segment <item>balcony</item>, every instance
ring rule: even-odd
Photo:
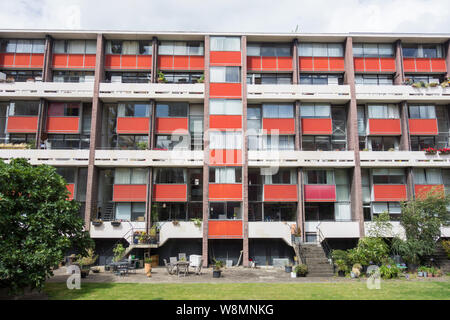
[[[204,56],[192,55],[158,55],[158,70],[162,70],[166,71],[171,70],[179,70],[200,71],[204,70]]]
[[[450,155],[440,155],[442,154],[428,155],[422,151],[394,151],[380,152],[362,151],[360,154],[360,159],[361,167],[373,168],[382,167],[380,168],[397,167],[450,167]]]
[[[319,119],[303,118],[301,120],[302,129],[302,133],[306,135],[331,135],[332,133],[332,119],[330,118]]]
[[[409,130],[411,135],[438,135],[438,126],[437,119],[409,119]]]
[[[153,193],[152,195],[153,201],[160,202],[187,202],[187,184],[157,184],[153,186]]]
[[[283,151],[271,150],[269,151],[248,151],[248,163],[249,167],[332,167],[342,167],[346,168],[355,166],[355,155],[353,151]]]
[[[129,243],[133,243],[133,231],[146,231],[146,222],[136,222],[124,221],[118,226],[114,228],[110,222],[104,222],[99,226],[94,226],[91,221],[90,231],[89,229],[91,238],[121,239],[126,239]]]
[[[57,69],[95,69],[96,63],[96,54],[54,54],[52,61],[52,68]]]
[[[93,95],[94,83],[70,83],[48,82],[18,82],[16,83],[0,83],[0,97],[11,98],[59,98],[63,99],[67,98],[78,99],[92,99]]]
[[[242,201],[243,195],[242,184],[212,184],[212,182],[209,186],[209,201]]]
[[[400,119],[369,119],[368,122],[368,127],[369,135],[380,135],[384,136],[389,135],[401,135],[401,124]]]
[[[265,131],[269,134],[273,131],[277,132],[279,134],[295,134],[295,119],[291,118],[286,119],[268,118],[263,118],[263,130]]]
[[[305,202],[335,202],[336,200],[336,186],[334,185],[304,185],[304,194]]]
[[[166,151],[142,150],[96,150],[95,155],[95,165],[106,167],[118,167],[122,166],[127,167],[141,167],[145,166],[162,167],[166,166],[171,167],[202,167],[203,163],[204,155],[203,151],[192,151],[188,150]]]
[[[432,73],[430,72],[439,73],[446,73],[447,69],[446,62],[444,58],[403,58],[404,70],[406,72],[421,72]]]
[[[149,134],[150,128],[150,118],[132,117],[118,117],[117,120],[116,132],[119,134],[131,134],[129,133],[138,134]]]
[[[147,198],[147,185],[123,185],[115,184],[113,188],[113,202],[146,202]]]
[[[397,236],[401,238],[401,239],[405,239],[405,233],[404,229],[398,221],[391,221],[392,228],[391,232],[386,232],[386,233],[382,235],[387,238],[391,238],[395,236]],[[450,227],[441,227],[441,237],[450,237]],[[371,221],[364,222],[365,226],[366,233],[367,235],[367,232],[371,227],[375,225],[375,223]]]
[[[264,202],[298,202],[298,185],[264,185]]]
[[[188,134],[188,118],[156,118],[156,132],[158,133],[171,134],[175,132],[178,134]]]
[[[293,71],[293,57],[280,57],[258,56],[247,56],[247,61],[248,71]]]
[[[450,101],[450,88],[442,88],[441,86],[425,88],[417,88],[407,85],[356,85],[356,98],[358,103],[373,102],[399,103],[403,101],[407,101],[410,103],[422,102],[427,103],[434,103],[437,101]]]
[[[208,220],[208,239],[243,239],[243,224],[241,220],[227,220],[229,221],[221,220],[223,221],[217,220]]]
[[[363,57],[359,58],[354,58],[354,64],[355,72],[387,72],[392,73],[396,71],[395,58],[368,57],[366,58]]]
[[[391,202],[403,201],[407,200],[406,185],[394,185],[387,184],[383,185],[373,185],[372,192],[372,201]]]
[[[204,95],[204,84],[160,84],[138,83],[100,83],[100,93],[99,91],[100,98],[113,100],[116,99],[159,99],[182,100],[192,100],[203,101]]]
[[[317,233],[317,227],[319,227],[321,231],[325,238],[359,238],[360,236],[359,223],[356,221],[310,221],[305,223],[305,232],[312,233]]]
[[[291,226],[297,224],[294,222],[248,222],[248,237],[256,239],[282,239],[290,246],[292,245]]]
[[[195,226],[193,222],[180,221],[176,227],[172,222],[168,221],[166,222],[159,222],[158,224],[160,228],[159,239],[159,245],[161,246],[165,244],[165,242],[171,239],[192,239],[197,238],[199,239],[203,237],[203,228]]]
[[[32,165],[36,165],[45,164],[55,166],[87,166],[89,157],[89,150],[43,150],[25,149],[21,150],[13,149],[2,149],[0,152],[0,159],[1,159],[7,162],[14,158],[24,158],[28,160]]]
[[[249,101],[255,100],[260,101],[275,101],[273,100],[291,102],[297,100],[301,100],[305,102],[320,102],[341,103],[345,103],[349,101],[351,97],[350,92],[350,86],[346,85],[247,85],[247,89],[248,93],[247,97]]]

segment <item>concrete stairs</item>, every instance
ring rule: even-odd
[[[300,246],[301,253],[306,262],[306,264],[308,267],[308,277],[330,277],[334,275],[333,267],[328,260],[326,256],[325,252],[320,244],[314,243],[311,244],[307,243],[308,244],[303,243]]]
[[[439,266],[441,270],[445,273],[450,272],[450,259],[448,259],[447,255],[444,249],[443,248],[441,243],[438,243],[435,253],[433,256],[433,257],[435,261]]]

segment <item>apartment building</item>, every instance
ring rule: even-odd
[[[445,151],[432,154],[423,150],[447,148],[449,144],[449,122],[450,88],[446,85],[450,71],[450,34],[341,34],[173,33],[0,30],[0,158],[6,161],[19,157],[28,158],[31,164],[52,164],[65,179],[72,198],[81,203],[80,215],[95,242],[103,264],[110,259],[112,247],[120,241],[140,256],[147,249],[165,259],[180,252],[203,255],[205,267],[213,258],[239,261],[247,267],[250,259],[260,265],[272,265],[275,259],[293,259],[295,245],[293,231],[300,226],[302,242],[320,243],[325,240],[333,248],[350,248],[366,233],[374,216],[386,210],[391,216],[396,230],[402,232],[398,222],[401,201],[415,198],[432,188],[450,191],[450,157]],[[133,235],[140,231],[149,232],[156,225],[159,237],[155,242],[135,245]],[[442,228],[442,237],[450,237],[450,229]]]

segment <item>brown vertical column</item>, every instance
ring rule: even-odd
[[[297,227],[300,227],[301,231],[301,236],[304,242],[306,237],[305,228],[304,221],[305,223],[304,210],[304,198],[303,177],[303,170],[302,168],[298,168],[297,176],[298,182],[297,180],[298,190],[298,198],[297,213],[297,217],[296,224],[297,222]]]
[[[413,168],[411,167],[407,168],[406,169],[406,180],[407,196],[407,200],[409,201],[414,199],[415,192],[414,191],[414,185]]]
[[[51,82],[52,80],[52,66],[53,46],[53,39],[48,35],[47,34],[45,42],[44,61],[42,77],[44,82]]]
[[[446,62],[447,70],[446,77],[450,77],[450,40],[448,40],[445,45]]]
[[[362,196],[362,184],[358,136],[357,115],[357,106],[355,82],[354,70],[353,49],[352,38],[348,37],[346,40],[345,51],[345,68],[344,83],[350,86],[351,97],[348,110],[348,121],[347,125],[348,133],[348,149],[354,151],[355,161],[355,166],[353,172],[351,186],[351,196],[352,218],[359,222],[360,236],[364,237],[364,222]]]
[[[152,83],[156,83],[157,81],[157,76],[158,56],[158,41],[157,37],[153,37],[152,42],[152,64],[151,81]]]
[[[146,232],[148,233],[152,225],[152,202],[153,182],[153,169],[149,167],[148,177],[147,192],[146,213]]]
[[[209,89],[210,81],[210,36],[206,35],[205,38],[204,48],[205,48],[204,86],[204,152],[203,175],[203,227],[202,250],[203,266],[208,267],[208,234],[209,212],[209,97],[210,87]]]
[[[400,147],[400,150],[405,151],[409,151],[410,149],[410,140],[409,131],[408,110],[408,105],[406,101],[404,101],[400,103],[399,108],[400,112],[401,128]]]
[[[247,85],[246,81],[247,75],[247,40],[246,36],[241,36],[241,51],[242,67],[241,72],[242,94],[243,115],[242,119],[243,123],[242,125],[243,131],[243,146],[242,144],[243,152],[243,166],[242,170],[243,174],[243,243],[243,266],[248,267],[249,263],[249,259],[248,216],[248,147],[247,124]]]
[[[295,101],[295,150],[301,150],[302,148],[302,131],[301,126],[300,107],[300,101]]]
[[[156,119],[156,101],[152,99],[150,103],[151,112],[150,121],[149,132],[149,147],[148,149],[152,150],[155,148],[156,132],[156,123],[155,125]]]
[[[298,46],[298,39],[294,39],[293,42],[292,52],[293,56],[293,84],[299,84],[299,65]]]
[[[402,45],[401,40],[397,40],[394,45],[395,51],[395,56],[396,72],[394,78],[394,83],[395,85],[399,85],[403,84],[405,78],[404,74],[403,63],[403,58]]]
[[[35,144],[35,148],[37,149],[41,149],[42,136],[46,129],[47,109],[48,103],[45,99],[41,98],[40,101],[38,115],[38,124],[36,133]]]
[[[98,182],[97,173],[98,175],[97,169],[95,166],[95,151],[100,140],[101,128],[101,117],[102,111],[101,102],[99,98],[99,90],[100,84],[104,77],[104,43],[102,34],[98,34],[97,37],[96,64],[94,88],[92,104],[91,131],[90,132],[90,143],[88,167],[87,187],[86,198],[85,221],[85,227],[88,231],[90,227],[90,222],[92,214],[96,212],[97,208],[97,198],[98,190],[97,186]]]

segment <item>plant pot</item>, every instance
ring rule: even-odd
[[[88,269],[86,270],[81,270],[81,278],[86,278],[89,274],[90,270]]]
[[[291,272],[291,278],[297,278],[297,273],[293,272]]]
[[[220,278],[221,276],[221,270],[213,270],[213,278]]]
[[[149,277],[151,277],[151,273],[152,267],[151,263],[145,263],[144,266],[145,274]]]
[[[292,266],[285,266],[285,272],[287,273],[291,273],[292,271]]]
[[[433,274],[432,273],[428,273],[427,276],[428,278],[432,278],[433,276]]]
[[[103,223],[104,222],[100,222],[96,221],[98,222],[92,222],[92,223],[94,227],[98,227],[102,225]]]
[[[424,273],[422,272],[418,272],[418,277],[423,277]]]
[[[296,275],[299,277],[306,277],[306,274],[301,273]]]
[[[120,226],[121,222],[119,221],[112,221],[111,224],[113,227],[117,227]]]
[[[341,277],[345,277],[345,271],[339,270],[338,272],[338,276]]]
[[[423,277],[427,277],[428,273],[427,272],[423,272]]]

